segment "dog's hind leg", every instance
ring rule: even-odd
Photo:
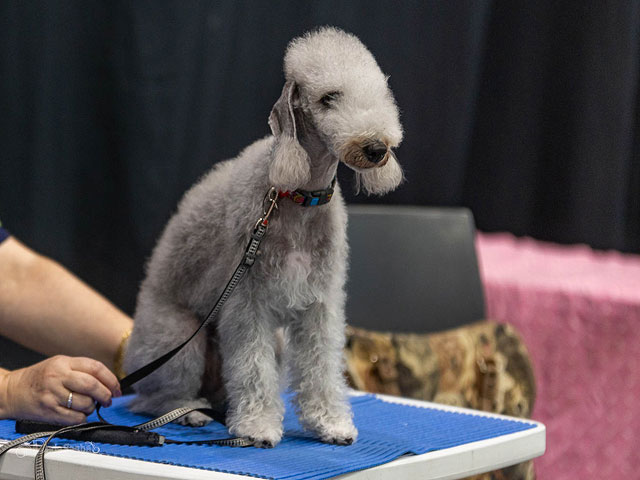
[[[347,396],[347,388],[343,373],[344,317],[338,307],[320,303],[316,303],[291,322],[289,330],[289,364],[292,382],[291,389],[296,392],[295,401],[301,422],[305,427],[317,433],[324,442],[345,445],[353,443],[357,436],[357,430],[353,424],[351,411]]]
[[[231,433],[252,439],[255,446],[268,448],[276,445],[282,437],[282,424],[284,408],[280,395],[280,377],[276,355],[277,346],[276,329],[272,317],[266,312],[247,300],[251,296],[238,293],[229,301],[221,313],[218,325],[218,332],[223,363],[223,375],[228,401],[228,406],[226,423]]]
[[[212,405],[200,395],[205,366],[206,344],[206,332],[202,331],[170,360],[156,371],[134,385],[137,395],[130,404],[131,411],[159,415],[179,407],[208,408]],[[141,295],[135,317],[134,329],[128,346],[124,369],[129,373],[154,360],[162,354],[169,351],[184,340],[197,328],[199,321],[192,312],[166,302],[148,301],[145,295]],[[210,417],[198,412],[193,412],[176,421],[186,425],[200,426],[210,422]]]

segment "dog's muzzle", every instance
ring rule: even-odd
[[[393,154],[388,145],[384,142],[376,139],[366,138],[354,138],[343,145],[340,149],[340,158],[345,164],[358,169],[366,169],[384,166]]]
[[[368,161],[377,164],[381,162],[385,157],[388,151],[388,146],[381,142],[376,142],[364,146],[363,151]]]

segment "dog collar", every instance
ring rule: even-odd
[[[332,198],[336,181],[336,177],[334,177],[329,187],[323,190],[311,191],[302,190],[288,191],[283,192],[279,190],[279,198],[287,197],[301,206],[319,206],[328,203]]]

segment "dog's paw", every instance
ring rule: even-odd
[[[197,427],[201,427],[209,424],[212,420],[210,417],[200,412],[195,411],[183,416],[175,420],[175,424],[176,423],[187,426]]]
[[[247,431],[243,433],[238,431],[234,432],[236,435],[247,438],[252,442],[255,447],[262,448],[273,448],[279,443],[282,437],[282,428],[274,428],[270,429],[267,428],[263,429],[251,429],[251,432]]]
[[[318,435],[322,442],[327,443],[344,446],[353,444],[356,441],[358,434],[357,430],[350,419],[347,420],[337,421],[315,427],[313,429]]]
[[[345,446],[352,445],[357,437],[357,435],[353,435],[355,436],[351,436],[343,437],[344,436],[336,437],[322,438],[322,441],[326,443],[342,446]]]
[[[252,437],[248,437],[255,447],[262,448],[274,448],[277,443],[272,440],[266,439],[257,439]]]
[[[280,442],[283,432],[281,423],[269,425],[260,420],[254,421],[248,421],[237,424],[233,424],[228,425],[230,432],[234,435],[241,437],[247,438],[252,442],[254,446],[261,448],[273,448]]]
[[[197,411],[195,411],[174,420],[174,422],[185,426],[200,427],[209,424],[212,420],[212,418],[205,414]],[[171,402],[180,407],[193,408],[211,408],[211,405],[209,401],[203,398],[195,398],[197,399],[183,400],[175,400]]]

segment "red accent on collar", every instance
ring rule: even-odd
[[[290,199],[294,202],[302,206],[319,206],[328,203],[332,198],[336,181],[336,177],[335,176],[329,187],[323,190],[311,191],[300,190],[290,191],[279,191],[278,196],[282,198],[286,197]]]

